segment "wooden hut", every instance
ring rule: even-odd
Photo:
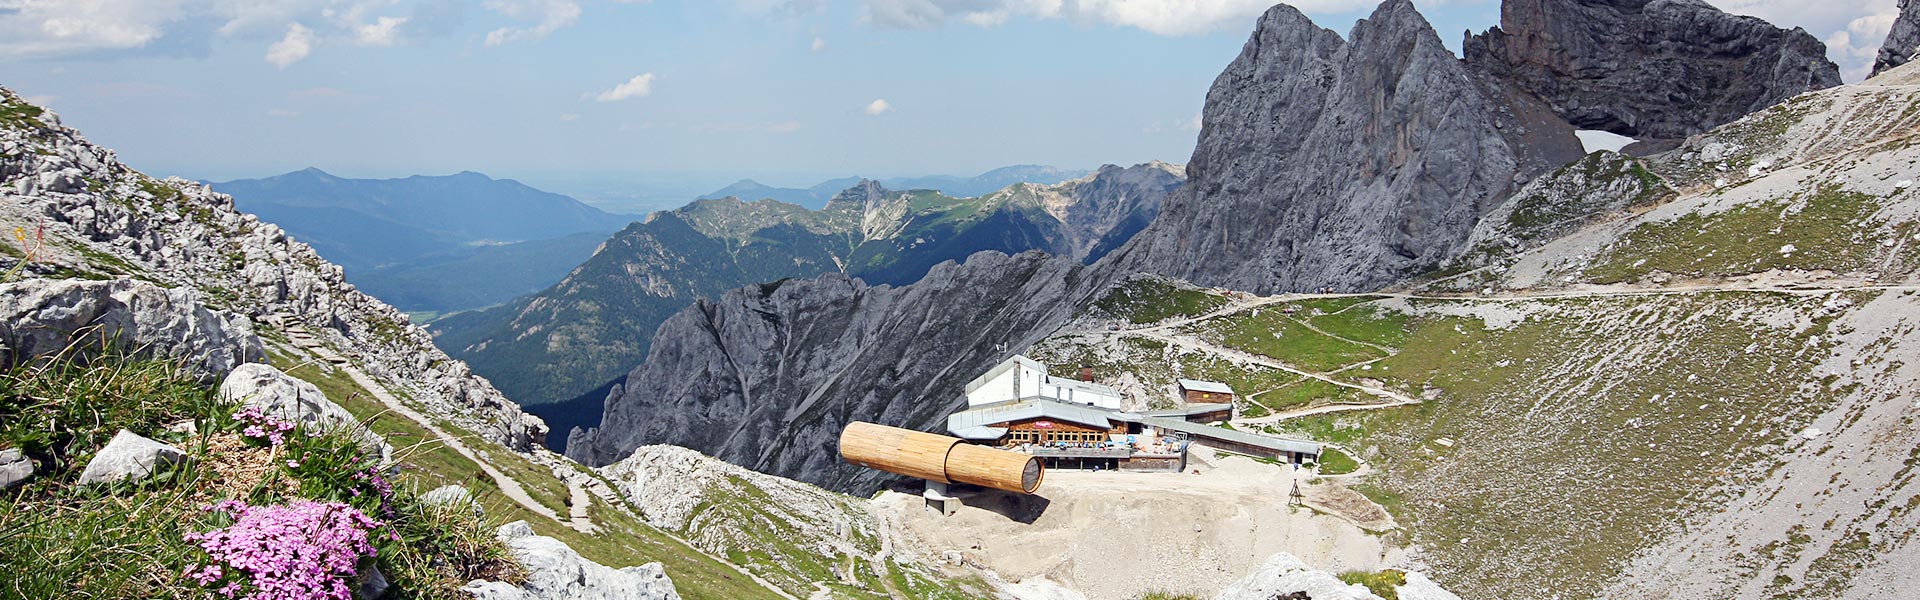
[[[1037,458],[1024,454],[965,444],[958,438],[856,421],[847,425],[840,438],[840,451],[843,459],[852,464],[940,483],[962,483],[1026,494],[1036,491],[1044,476],[1043,468]]]

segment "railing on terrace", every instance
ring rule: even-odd
[[[1052,457],[1101,458],[1130,458],[1133,454],[1132,450],[1124,448],[1062,448],[1038,446],[1028,446],[1024,451],[1035,456]]]

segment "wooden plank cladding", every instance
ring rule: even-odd
[[[961,444],[952,449],[947,462],[948,476],[956,481],[1030,495],[1039,487],[1044,475],[1040,460],[1030,455],[969,444]]]
[[[952,483],[947,474],[948,455],[953,446],[962,442],[958,438],[856,421],[845,427],[840,438],[840,451],[844,460],[852,464],[917,478],[944,483]]]
[[[844,460],[851,464],[941,483],[964,483],[1025,494],[1034,493],[1044,477],[1043,467],[1037,458],[1024,454],[965,444],[957,438],[856,421],[849,424],[840,436],[840,451]]]

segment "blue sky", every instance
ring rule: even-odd
[[[630,210],[663,207],[745,176],[776,185],[805,186],[829,177],[970,174],[1009,164],[1036,163],[1078,168],[1188,158],[1207,85],[1238,51],[1266,0],[672,0],[0,0],[0,83],[51,107],[95,141],[117,149],[124,161],[153,173],[215,180],[263,176],[313,165],[347,177],[383,177],[476,170]],[[1723,8],[1805,28],[1828,42],[1842,68],[1858,71],[1889,26],[1895,0],[1714,0]],[[1498,3],[1491,0],[1416,0],[1450,46],[1497,21]],[[1364,0],[1303,0],[1299,5],[1323,25],[1343,33],[1374,4]]]

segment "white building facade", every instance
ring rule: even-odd
[[[968,383],[965,389],[969,407],[1034,398],[1044,398],[1066,403],[1093,406],[1114,410],[1121,410],[1123,396],[1114,388],[1089,382],[1049,376],[1045,365],[1024,356],[1014,356]]]

